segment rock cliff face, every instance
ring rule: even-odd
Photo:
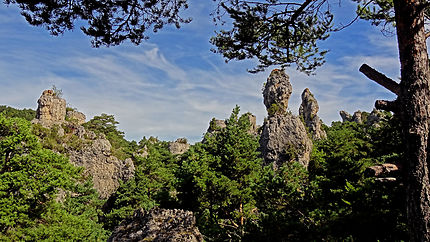
[[[45,90],[42,94],[38,101],[38,107],[36,113],[36,119],[32,123],[38,123],[45,127],[49,127],[55,124],[60,124],[65,121],[66,113],[66,101],[60,97],[56,96],[53,90]]]
[[[120,184],[120,181],[126,181],[133,177],[135,168],[132,160],[129,158],[123,161],[119,159],[111,154],[111,145],[109,141],[102,136],[99,136],[92,140],[82,139],[82,142],[88,141],[81,149],[70,148],[66,149],[71,163],[77,166],[84,167],[84,175],[92,176],[94,185],[95,188],[103,199],[107,198],[116,191]]]
[[[316,140],[322,139],[326,138],[326,134],[324,130],[322,130],[321,126],[322,122],[318,116],[317,113],[319,110],[318,102],[308,88],[306,88],[303,92],[301,98],[302,96],[302,102],[299,110],[299,114],[303,119],[308,130],[311,134],[313,139]]]
[[[269,116],[264,123],[262,129],[262,133],[260,139],[260,150],[266,164],[273,164],[275,169],[288,162],[295,161],[307,167],[308,165],[312,148],[312,142],[308,136],[304,125],[300,118],[287,112],[288,102],[292,89],[288,76],[281,70],[275,70],[270,74],[263,92],[264,102],[268,112]]]
[[[183,154],[184,153],[190,148],[190,143],[189,145],[186,138],[179,138],[174,142],[169,142],[169,144],[168,148],[171,153],[175,155],[179,154]]]
[[[58,129],[58,135],[65,140],[74,140],[74,143],[66,143],[62,144],[71,163],[77,166],[84,167],[84,174],[93,178],[94,187],[99,193],[101,198],[107,198],[120,186],[120,180],[126,181],[134,175],[134,165],[131,159],[127,159],[123,161],[112,155],[110,142],[106,139],[104,135],[97,135],[91,131],[87,131],[82,125],[85,121],[85,115],[76,111],[70,111],[66,113],[66,101],[54,95],[53,90],[45,90],[38,101],[37,116],[33,123],[38,123],[47,128],[51,128],[55,125]]]
[[[175,209],[172,210],[155,208],[146,212],[141,209],[136,210],[133,217],[125,220],[117,227],[115,229],[113,233],[108,240],[108,242],[125,241],[138,241],[189,242],[199,242],[203,241],[203,237],[199,231],[195,224],[195,219],[192,212]]]

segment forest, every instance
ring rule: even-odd
[[[365,172],[367,167],[379,164],[396,162],[403,157],[399,123],[389,112],[385,113],[385,119],[375,126],[353,122],[334,122],[329,126],[323,125],[327,138],[315,141],[308,169],[296,162],[287,163],[275,170],[271,164],[264,164],[259,151],[258,137],[249,132],[250,124],[247,114],[241,115],[238,105],[226,120],[226,127],[222,128],[212,125],[216,132],[205,134],[204,141],[193,144],[184,154],[174,155],[168,150],[168,142],[159,140],[155,137],[143,138],[138,142],[125,140],[123,132],[117,129],[118,123],[112,115],[96,116],[82,126],[96,133],[103,133],[112,144],[113,153],[123,159],[132,158],[135,168],[135,176],[121,184],[115,193],[107,199],[101,199],[92,185],[91,177],[83,175],[82,170],[69,162],[67,156],[58,152],[65,138],[28,121],[34,118],[35,110],[19,110],[1,105],[0,126],[0,170],[0,240],[47,241],[105,241],[122,220],[130,216],[139,208],[146,210],[156,207],[171,209],[175,208],[193,211],[199,229],[206,241],[303,241],[326,240],[366,241],[373,240],[389,241],[408,240],[405,213],[405,187],[400,176],[394,181],[381,181]],[[66,195],[62,200],[57,199],[59,190],[65,191]],[[137,154],[142,148],[148,152],[144,157]]]

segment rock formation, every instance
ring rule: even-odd
[[[86,122],[86,117],[83,113],[76,111],[67,111],[66,115],[66,119],[67,119],[72,122],[76,122],[77,124],[81,125]]]
[[[208,133],[210,134],[220,130],[226,127],[226,123],[225,120],[220,120],[213,118],[210,122],[208,127],[207,132]]]
[[[302,96],[302,102],[299,110],[299,114],[303,119],[308,130],[312,136],[313,140],[317,140],[326,138],[326,134],[324,130],[322,130],[321,126],[322,122],[318,116],[317,115],[319,108],[317,101],[313,95],[307,87],[303,92],[301,98]]]
[[[127,159],[123,161],[112,155],[110,143],[103,134],[97,135],[91,131],[87,131],[82,125],[85,121],[85,115],[77,111],[68,111],[66,116],[66,101],[56,96],[53,90],[45,90],[38,101],[37,117],[32,123],[38,123],[45,127],[58,129],[58,135],[64,142],[62,145],[71,163],[84,168],[84,174],[93,178],[94,187],[99,193],[101,198],[107,198],[120,186],[120,180],[126,181],[134,175],[134,165],[131,159]]]
[[[66,101],[55,94],[53,90],[45,90],[42,94],[38,101],[38,107],[36,113],[36,119],[31,122],[38,123],[45,127],[49,127],[55,124],[60,124],[65,121],[66,113]]]
[[[289,81],[289,77],[285,73],[283,70],[276,69],[273,70],[268,78],[263,91],[264,104],[269,113],[269,116],[275,114],[275,113],[284,114],[287,112],[288,102],[292,92],[292,87]]]
[[[154,208],[146,212],[141,209],[136,210],[133,216],[123,221],[119,226],[115,228],[113,233],[108,240],[108,242],[125,241],[138,241],[189,242],[199,242],[203,241],[203,237],[199,231],[195,224],[195,218],[192,212],[175,209],[171,210],[167,209]]]
[[[364,124],[368,126],[372,126],[377,127],[381,121],[387,120],[389,118],[388,114],[376,109],[373,109],[371,113],[365,112],[363,112],[359,110],[355,112],[352,116],[348,113],[345,111],[340,111],[340,115],[342,119],[342,122],[347,122],[345,121],[354,122],[360,124]]]
[[[287,112],[288,102],[292,89],[288,76],[281,70],[274,69],[270,75],[263,91],[264,103],[267,109],[269,116],[265,121],[262,128],[262,133],[260,139],[260,150],[266,164],[273,164],[275,169],[287,162],[296,161],[307,167],[310,159],[310,155],[312,148],[312,142],[308,136],[304,125],[300,118]]]
[[[179,138],[174,142],[169,142],[168,148],[170,152],[174,155],[181,154],[185,153],[190,147],[190,143],[189,145],[186,138]]]
[[[120,185],[120,181],[126,181],[133,177],[135,168],[132,160],[129,158],[123,161],[119,159],[111,154],[111,143],[101,135],[93,140],[91,140],[82,147],[78,149],[72,148],[68,148],[67,151],[68,156],[71,163],[77,166],[84,167],[84,175],[91,176],[93,180],[94,186],[102,199],[108,198]],[[82,142],[89,141],[82,138]]]

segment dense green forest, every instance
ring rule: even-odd
[[[226,121],[226,128],[214,128],[216,132],[206,134],[202,142],[192,145],[188,151],[181,155],[172,155],[168,149],[168,143],[153,137],[143,139],[138,142],[125,140],[124,133],[117,129],[117,122],[112,115],[96,116],[84,125],[87,129],[104,134],[111,143],[113,154],[123,159],[132,157],[136,170],[134,177],[121,185],[109,199],[101,200],[92,186],[91,179],[82,175],[82,170],[69,163],[67,157],[51,150],[49,139],[57,139],[55,131],[41,138],[41,128],[28,122],[35,115],[33,110],[18,110],[3,106],[0,116],[0,240],[49,241],[102,241],[107,239],[115,227],[138,208],[149,209],[156,206],[164,208],[178,208],[193,211],[199,228],[207,241],[316,241],[324,240],[337,241],[395,241],[408,239],[405,214],[404,186],[400,178],[393,182],[382,182],[366,175],[365,170],[368,166],[401,160],[403,143],[400,137],[398,121],[390,116],[376,126],[346,122],[335,122],[330,126],[324,126],[328,138],[314,142],[310,165],[307,170],[296,162],[286,164],[275,171],[271,165],[264,165],[259,153],[258,137],[249,132],[250,124],[246,114],[240,116],[239,107],[234,108],[231,115]],[[135,155],[143,148],[149,153],[146,157]]]

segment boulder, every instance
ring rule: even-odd
[[[203,237],[199,231],[195,224],[195,218],[192,212],[178,209],[166,209],[154,208],[146,212],[142,209],[136,210],[133,216],[125,220],[118,226],[114,229],[113,233],[108,240],[108,242],[130,241],[177,242],[203,242]]]
[[[306,127],[307,127],[314,140],[317,140],[326,138],[326,132],[321,128],[322,122],[318,116],[317,113],[319,110],[318,102],[308,88],[303,91],[302,96],[302,102],[299,111],[299,115],[302,117]]]

